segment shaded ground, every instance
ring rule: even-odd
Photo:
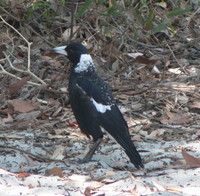
[[[29,22],[20,21],[23,8],[22,10],[12,9],[8,7],[1,7],[1,15],[5,20],[0,23],[0,38],[1,42],[0,51],[1,58],[0,89],[0,161],[1,165],[0,190],[0,195],[47,195],[76,195],[152,195],[200,195],[199,177],[200,173],[200,127],[200,105],[199,72],[200,53],[199,30],[200,23],[199,16],[199,9],[184,15],[171,19],[176,31],[172,37],[170,29],[166,29],[162,35],[168,40],[160,40],[156,35],[153,39],[145,38],[142,29],[138,28],[142,36],[135,41],[133,33],[134,27],[134,15],[128,15],[127,20],[122,22],[119,16],[106,17],[99,14],[104,8],[100,6],[92,9],[81,19],[75,21],[74,30],[78,29],[73,39],[83,42],[87,46],[97,65],[97,71],[111,86],[118,104],[128,123],[132,138],[144,161],[145,170],[135,170],[118,144],[106,136],[103,143],[96,153],[92,162],[85,164],[78,164],[78,160],[87,152],[90,142],[85,136],[81,134],[70,109],[67,92],[68,75],[70,67],[68,62],[65,58],[49,53],[49,49],[56,45],[62,45],[69,38],[70,26],[70,9],[59,17],[55,18],[50,27],[46,27],[44,21],[38,21],[38,17],[29,18]],[[32,42],[30,53],[30,71],[27,70],[29,49],[22,36],[29,42]],[[10,5],[19,9],[17,2],[13,1],[16,5]],[[35,15],[43,16],[38,10]],[[21,77],[20,81],[15,77]],[[20,36],[16,31],[21,32]]]

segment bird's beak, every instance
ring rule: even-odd
[[[54,48],[53,47],[52,52],[65,55],[66,56],[68,56],[66,49],[65,51],[66,47],[67,46],[61,46],[59,47]]]

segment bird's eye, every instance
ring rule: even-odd
[[[67,52],[70,53],[74,53],[74,50],[72,49],[67,49]]]

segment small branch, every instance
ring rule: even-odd
[[[74,2],[75,1],[71,0],[71,18],[70,31],[70,41],[73,37],[73,35],[74,31],[73,33],[74,19]]]
[[[48,162],[61,162],[65,164],[66,165],[65,161],[56,159],[53,159],[41,156],[42,155],[36,155],[26,151],[20,149],[13,146],[8,146],[0,145],[0,148],[6,148],[16,150],[23,153],[28,154],[28,155],[33,157],[39,160],[42,160]]]
[[[188,73],[184,68],[179,62],[171,48],[167,42],[167,47],[168,47],[173,57],[181,69],[183,73],[188,74]]]
[[[27,70],[24,70],[26,71],[17,68],[13,66],[13,65],[10,60],[8,56],[5,52],[3,52],[12,69],[13,69],[19,72],[23,73],[27,73],[33,77],[37,80],[42,84],[46,84],[45,82],[33,73],[32,73],[30,69],[31,65],[31,47],[32,43],[27,40],[20,32],[11,25],[5,21],[1,15],[0,14],[0,19],[8,26],[12,29],[21,37],[22,37],[27,44],[28,46],[28,53],[27,60],[28,58]],[[3,73],[9,74],[8,75],[13,77],[13,74],[12,74],[8,72],[1,66]],[[40,85],[36,83],[35,83],[31,83],[35,85]],[[15,78],[20,79],[22,78],[20,78],[15,76]]]
[[[30,44],[30,45],[33,43],[28,42],[26,38],[16,29],[11,25],[5,21],[1,15],[0,16],[1,20],[8,26],[13,29],[16,33],[20,35],[20,38],[21,36],[28,45]]]
[[[19,77],[18,77],[13,74],[11,74],[11,73],[6,71],[0,63],[0,67],[2,71],[0,71],[0,73],[2,73],[10,76],[19,80],[23,79]],[[28,81],[26,82],[32,85],[39,86],[41,86],[41,84],[36,83]]]
[[[30,71],[30,67],[28,68],[26,69],[28,70],[22,70],[15,67],[13,65],[9,58],[5,52],[3,52],[6,58],[9,63],[10,67],[15,70],[22,73],[26,73],[29,74],[43,84],[47,84],[46,83],[34,74]]]
[[[27,70],[30,71],[30,63],[31,65],[30,58],[30,51],[31,45],[32,43],[27,40],[20,32],[11,25],[4,20],[2,16],[0,16],[1,20],[8,26],[14,30],[20,37],[22,37],[27,44],[28,46],[28,65]]]

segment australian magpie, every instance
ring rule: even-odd
[[[102,140],[103,136],[106,132],[112,136],[124,149],[131,162],[138,168],[143,167],[141,158],[132,141],[129,133],[127,124],[123,116],[115,102],[110,89],[108,85],[96,74],[93,61],[86,48],[82,44],[73,42],[68,45],[54,48],[51,50],[56,53],[65,55],[71,61],[72,65],[69,80],[69,95],[71,107],[81,131],[89,137],[92,136],[94,144],[85,157],[81,162],[86,162],[90,161],[95,151],[99,145]]]

